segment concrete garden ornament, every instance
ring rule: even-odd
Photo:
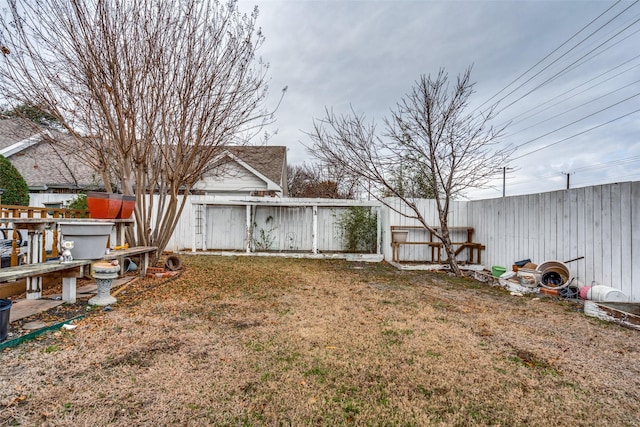
[[[60,258],[61,263],[64,264],[69,263],[73,261],[73,258],[70,250],[74,248],[74,242],[72,241],[63,241],[62,245],[63,251],[63,252]]]

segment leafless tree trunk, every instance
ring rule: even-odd
[[[57,119],[68,132],[75,136],[75,146],[85,160],[103,175],[107,190],[111,190],[108,175],[113,172],[124,194],[136,195],[137,244],[158,246],[160,252],[166,247],[185,204],[185,197],[209,164],[227,145],[243,145],[273,118],[264,105],[267,87],[266,66],[255,57],[265,38],[256,26],[257,8],[249,16],[240,14],[235,0],[226,3],[192,0],[163,1],[153,0],[45,0],[36,2],[9,0],[8,14],[1,18],[0,94],[14,102],[34,105]],[[153,194],[159,195],[157,207],[154,201]]]
[[[499,173],[510,150],[495,149],[503,129],[494,129],[489,122],[493,117],[493,111],[481,112],[468,112],[468,105],[473,89],[469,68],[463,75],[459,76],[454,86],[450,89],[447,75],[442,69],[436,77],[422,75],[411,90],[396,106],[385,123],[384,135],[379,135],[374,124],[366,122],[364,117],[353,112],[340,116],[327,109],[326,117],[314,123],[314,129],[309,134],[314,144],[310,149],[313,156],[323,162],[343,169],[373,184],[372,196],[384,202],[383,195],[398,197],[409,207],[411,214],[403,214],[418,221],[442,241],[448,257],[448,263],[454,273],[461,276],[449,232],[448,216],[451,200],[465,189],[482,186]],[[413,173],[423,175],[433,187],[439,218],[440,225],[428,223],[412,197],[405,192],[397,179],[397,170],[401,165],[409,168]]]

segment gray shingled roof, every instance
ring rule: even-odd
[[[37,133],[37,129],[34,128],[34,124],[25,120],[17,118],[5,119],[0,120],[0,150],[1,150],[17,142],[25,139]]]
[[[286,147],[282,146],[244,146],[242,147],[228,147],[229,152],[275,183],[286,189],[287,184],[286,173]]]
[[[44,138],[39,138],[37,143],[14,154],[8,156],[8,158],[21,174],[31,189],[36,189],[44,187],[66,189],[87,189],[102,187],[102,181],[99,175],[94,172],[93,168],[81,162],[75,155],[59,145],[55,145]],[[34,123],[21,119],[6,119],[0,121],[0,150],[31,137],[36,136],[41,131],[47,130],[55,139],[69,138],[66,135],[54,129],[41,127],[34,127]]]
[[[80,161],[77,157],[60,146],[41,139],[40,142],[8,157],[11,162],[22,174],[29,187],[34,189],[40,187],[68,189],[87,188],[94,188],[102,185],[101,177],[88,165]],[[246,146],[244,147],[228,147],[229,152],[269,179],[282,187],[285,196],[287,189],[286,164],[286,146]],[[38,129],[31,122],[27,122],[22,119],[5,119],[0,121],[0,150],[36,134]],[[55,138],[67,138],[65,134],[48,128]]]

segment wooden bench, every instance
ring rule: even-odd
[[[68,263],[57,261],[34,263],[0,269],[0,283],[10,282],[26,278],[27,299],[39,299],[42,295],[42,277],[49,274],[58,273],[62,278],[62,301],[69,303],[76,303],[76,279],[89,275],[91,264],[99,260],[74,260]],[[140,276],[144,277],[149,263],[149,254],[157,251],[157,247],[148,247],[144,246],[115,251],[105,255],[103,259],[111,260],[118,259],[121,267],[121,275],[125,274],[124,267],[124,258],[131,256],[137,256],[141,258],[139,269]]]
[[[441,252],[442,254],[443,243],[439,241],[434,241],[434,235],[432,231],[427,229],[423,226],[391,226],[391,232],[402,230],[423,230],[429,232],[429,241],[419,241],[391,242],[392,250],[392,259],[396,262],[400,262],[400,249],[401,245],[426,245],[430,247],[431,251],[431,262],[442,263]],[[474,264],[477,257],[477,263],[481,264],[481,251],[485,249],[484,245],[473,241],[474,228],[465,226],[448,227],[450,235],[461,232],[466,233],[466,240],[462,242],[452,242],[452,245],[455,249],[454,255],[457,256],[465,249],[469,250],[467,262]],[[437,230],[440,230],[440,227],[433,227]]]
[[[22,279],[26,279],[27,285],[27,299],[39,299],[42,295],[42,276],[54,273],[60,273],[62,277],[63,289],[62,296],[62,300],[69,303],[75,303],[76,295],[76,278],[84,276],[87,272],[86,267],[91,265],[92,260],[74,260],[68,263],[62,263],[59,261],[29,264],[0,269],[0,283],[10,282]]]

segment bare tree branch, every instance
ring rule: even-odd
[[[240,14],[236,0],[224,3],[194,0],[161,1],[153,0],[45,0],[39,1],[9,0],[8,14],[0,18],[0,44],[5,52],[0,61],[0,94],[16,103],[32,104],[53,117],[75,138],[75,148],[82,151],[83,158],[106,177],[112,167],[124,194],[138,194],[135,216],[138,226],[137,243],[157,246],[162,250],[168,242],[185,202],[179,195],[188,194],[210,161],[228,145],[242,145],[274,118],[265,107],[268,66],[259,60],[256,53],[265,39],[257,25],[257,8],[249,15]],[[160,194],[158,207],[143,198],[142,194]]]
[[[389,118],[385,120],[385,131],[383,135],[378,135],[374,124],[366,122],[364,117],[353,112],[340,116],[327,109],[325,118],[315,121],[313,130],[308,133],[313,143],[309,150],[314,157],[323,163],[343,168],[351,174],[374,184],[372,195],[387,205],[382,196],[396,196],[409,208],[413,214],[402,214],[416,219],[443,242],[452,271],[460,275],[449,233],[447,220],[451,201],[464,190],[485,185],[490,179],[500,173],[502,166],[510,151],[496,148],[504,129],[495,129],[489,124],[494,115],[493,109],[477,114],[466,112],[474,85],[470,82],[471,68],[458,77],[454,85],[450,89],[448,76],[443,69],[434,77],[422,75],[412,89],[391,111]],[[403,167],[429,184],[436,200],[440,224],[428,224],[415,202],[415,193],[407,192],[397,178]]]

